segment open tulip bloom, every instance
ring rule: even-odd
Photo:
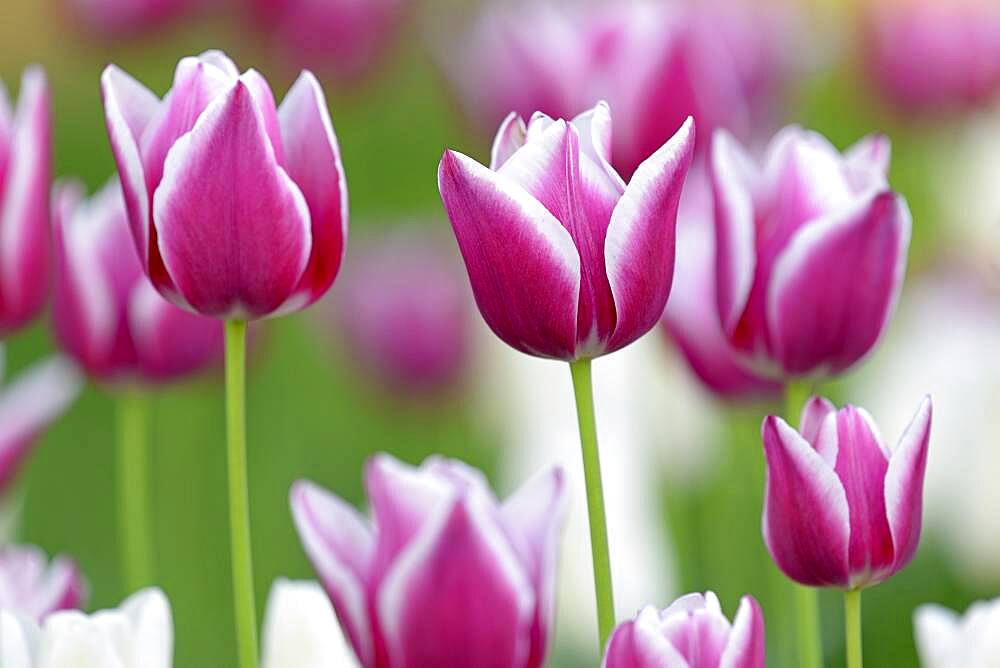
[[[774,562],[792,580],[811,587],[836,587],[846,591],[849,666],[860,665],[860,590],[884,581],[909,563],[917,548],[921,531],[923,487],[932,414],[930,398],[925,398],[893,451],[884,444],[872,418],[865,410],[848,405],[838,411],[829,401],[815,396],[805,404],[798,433],[782,419],[771,415],[763,422],[762,431],[767,472],[763,518],[763,537]]]
[[[560,468],[539,474],[501,504],[493,494],[481,473],[456,461],[430,458],[419,469],[407,466],[384,454],[369,461],[365,479],[375,528],[346,503],[309,482],[297,482],[291,493],[292,512],[305,550],[327,592],[361,664],[367,668],[494,666],[498,668],[539,668],[545,661],[553,618],[556,568],[565,507],[565,482]]]
[[[266,80],[253,69],[242,74],[222,52],[212,51],[179,61],[172,90],[161,100],[114,65],[106,68],[101,81],[108,130],[121,181],[131,231],[143,270],[163,297],[188,310],[226,320],[226,369],[230,520],[240,662],[241,668],[258,668],[250,547],[245,452],[245,371],[246,321],[295,311],[310,305],[327,291],[340,268],[347,230],[347,189],[338,146],[322,91],[313,74],[304,71],[278,108]]]
[[[447,150],[439,166],[439,189],[467,268],[475,299],[488,326],[504,341],[522,353],[570,361],[576,390],[587,485],[601,642],[602,646],[615,623],[590,374],[590,360],[628,345],[654,327],[664,311],[673,278],[676,215],[681,191],[692,157],[695,133],[691,119],[665,144],[638,167],[627,185],[610,164],[612,122],[609,109],[603,102],[569,122],[536,113],[527,125],[518,114],[511,114],[501,126],[493,145],[489,168],[458,152]]]

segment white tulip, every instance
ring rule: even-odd
[[[294,581],[279,579],[273,584],[269,598],[263,629],[263,668],[357,668],[359,664],[345,638],[328,597],[318,583]]]
[[[949,609],[933,604],[919,606],[914,615],[914,626],[917,647],[923,668],[1000,668],[1000,598],[989,601],[979,601],[970,606],[963,616]]]

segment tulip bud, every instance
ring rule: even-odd
[[[6,91],[0,81],[0,337],[22,327],[38,315],[47,297],[49,284],[49,210],[48,193],[51,176],[51,139],[50,96],[44,72],[39,67],[31,67],[24,72],[16,110],[12,111]]]
[[[477,304],[488,325],[504,342],[527,354],[570,361],[606,355],[631,343],[656,325],[668,300],[673,275],[675,222],[680,193],[691,160],[695,131],[691,120],[640,166],[627,186],[610,165],[611,119],[607,104],[601,103],[570,122],[536,114],[528,125],[512,113],[501,127],[494,143],[490,169],[455,151],[446,152],[439,167],[439,188],[467,268]]]
[[[297,582],[279,579],[272,586],[263,628],[262,653],[262,668],[358,668],[358,663],[344,636],[329,600],[320,585],[314,582]]]
[[[989,601],[976,601],[961,615],[935,604],[926,604],[917,608],[913,618],[916,643],[922,668],[986,668],[995,665],[1000,654],[1000,598]]]
[[[89,201],[81,201],[80,188],[74,184],[58,187],[54,195],[53,216],[56,274],[53,314],[57,339],[63,349],[94,377],[104,380],[139,377],[147,381],[165,381],[194,372],[220,357],[223,345],[222,326],[218,321],[189,313],[161,298],[143,273],[139,258],[134,252],[120,184],[114,179]]]
[[[341,263],[347,226],[347,191],[336,139],[320,86],[311,72],[303,72],[278,110],[267,82],[253,69],[241,74],[223,53],[213,51],[179,61],[172,91],[161,101],[120,69],[110,65],[101,77],[106,119],[118,167],[132,234],[144,270],[158,291],[171,302],[198,313],[226,319],[252,319],[298,310],[314,302],[331,286]]]
[[[38,548],[7,545],[0,548],[0,609],[36,622],[57,611],[77,608],[84,603],[86,586],[74,561],[61,555],[50,562],[47,556]],[[0,645],[3,641],[3,634],[0,634]],[[0,657],[5,656],[0,650]]]
[[[732,625],[722,612],[718,599],[714,593],[709,591],[704,594],[688,594],[678,599],[660,613],[652,605],[645,608],[632,620],[619,624],[609,640],[602,668],[659,668],[669,666],[689,666],[701,668],[765,668],[765,632],[762,611],[753,596],[744,596]]]
[[[905,271],[912,217],[904,199],[888,188],[889,143],[885,137],[868,137],[842,155],[820,135],[790,126],[773,138],[761,166],[754,162],[728,133],[720,131],[714,136],[710,163],[715,205],[717,304],[723,330],[731,346],[758,372],[779,377],[829,375],[843,372],[869,352],[881,334],[895,306]]]
[[[893,452],[883,443],[869,413],[850,405],[838,411],[828,400],[814,396],[803,409],[799,433],[777,416],[766,417],[762,429],[767,472],[763,518],[764,540],[777,566],[791,579],[804,585],[836,587],[847,590],[863,588],[878,584],[909,564],[917,548],[921,531],[923,486],[932,415],[930,397],[924,399]]]
[[[302,543],[327,592],[359,660],[366,667],[438,666],[444,668],[483,666],[538,668],[545,659],[551,627],[559,537],[565,509],[563,472],[556,468],[531,480],[502,504],[497,501],[481,473],[460,463],[432,457],[416,470],[386,455],[378,455],[367,466],[366,483],[374,521],[374,529],[346,503],[308,482],[297,482],[291,493],[292,512]]]

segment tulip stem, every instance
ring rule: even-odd
[[[847,664],[847,668],[862,668],[863,659],[861,621],[862,617],[861,606],[861,589],[845,591],[845,637]]]
[[[792,583],[795,593],[797,613],[799,664],[800,668],[822,668],[822,647],[820,627],[820,620],[817,590]],[[799,426],[800,414],[812,391],[811,385],[805,382],[789,381],[785,389],[785,419],[790,425]]]
[[[570,362],[577,410],[586,489],[598,622],[600,648],[601,653],[615,625],[615,619],[607,526],[602,484],[591,375],[591,359]]]
[[[150,516],[150,504],[151,490],[149,476],[148,398],[139,388],[127,388],[119,395],[117,403],[118,457],[118,499],[120,553],[123,583],[127,594],[152,584],[153,543]]]
[[[225,322],[226,413],[227,417],[227,448],[232,571],[239,663],[240,668],[257,668],[257,633],[250,531],[246,452],[245,383],[246,348],[246,322],[234,320]]]

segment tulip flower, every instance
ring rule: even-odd
[[[22,327],[38,315],[47,297],[49,284],[48,192],[51,178],[51,119],[49,91],[44,73],[39,67],[31,67],[24,72],[16,110],[12,110],[5,88],[0,81],[0,337]]]
[[[678,347],[691,370],[704,386],[714,394],[724,399],[759,398],[779,395],[781,384],[755,375],[741,365],[722,332],[714,302],[716,290],[715,262],[715,239],[711,193],[707,179],[699,172],[690,174],[680,203],[677,227],[677,255],[674,285],[661,322],[663,330]]]
[[[140,591],[127,599],[117,609],[101,611],[88,615],[75,611],[59,612],[49,616],[40,628],[30,620],[16,616],[7,611],[0,611],[0,655],[4,660],[3,665],[17,668],[171,668],[173,660],[173,629],[170,604],[161,590],[153,588]]]
[[[0,547],[0,609],[37,622],[55,612],[79,607],[86,597],[86,586],[75,563],[67,557],[59,556],[50,561],[39,548],[7,545]],[[4,635],[0,633],[0,646]],[[5,656],[1,650],[0,656]]]
[[[634,619],[623,623],[615,629],[604,657],[602,668],[651,668],[687,666],[701,668],[765,668],[765,632],[762,611],[753,596],[744,596],[732,625],[723,613],[716,595],[709,591],[704,595],[695,593],[682,596],[661,612],[650,606],[640,611]]]
[[[262,668],[359,668],[358,662],[346,640],[330,602],[321,586],[314,582],[298,582],[279,579],[273,584],[268,601],[263,633]]]
[[[366,468],[366,483],[375,527],[369,525],[351,506],[309,482],[298,482],[291,491],[292,512],[303,546],[326,590],[361,665],[368,667],[437,666],[444,668],[483,666],[538,668],[545,660],[552,621],[554,583],[560,531],[564,514],[563,473],[557,468],[536,477],[500,505],[479,472],[455,461],[432,458],[414,469],[386,455],[377,455]]]
[[[301,310],[322,296],[332,284],[342,261],[347,226],[347,191],[336,138],[321,88],[312,73],[303,72],[278,109],[266,80],[253,69],[241,74],[231,60],[219,51],[211,51],[179,61],[172,90],[162,101],[118,68],[111,66],[101,76],[106,118],[132,232],[142,267],[158,291],[170,301],[192,311],[226,320],[227,438],[232,550],[240,668],[258,668],[245,450],[245,401],[246,321]]]
[[[773,138],[761,166],[754,162],[728,133],[720,130],[712,140],[711,171],[715,205],[717,306],[725,337],[747,364],[760,373],[781,377],[824,376],[843,372],[869,352],[881,334],[895,306],[905,270],[912,217],[904,199],[889,188],[886,178],[890,153],[888,139],[878,136],[866,138],[842,155],[820,135],[790,126]]]
[[[961,615],[936,604],[925,604],[916,609],[913,619],[916,642],[922,668],[987,668],[995,664],[1000,654],[1000,598],[989,601],[976,601]]]
[[[469,362],[471,330],[470,313],[471,297],[463,283],[460,264],[442,245],[412,231],[392,232],[387,239],[360,245],[348,261],[337,294],[333,295],[336,328],[344,333],[351,356],[387,388],[410,394],[441,394],[459,381]]]
[[[913,112],[934,112],[985,106],[1000,93],[1000,6],[991,0],[956,0],[949,2],[934,0],[877,0],[861,5],[865,63],[876,89],[902,110]]]

